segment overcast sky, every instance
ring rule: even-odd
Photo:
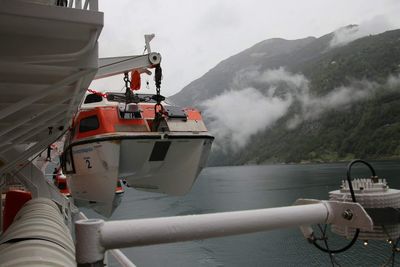
[[[296,39],[311,36],[319,37],[340,27],[351,24],[359,24],[364,25],[364,32],[377,33],[392,29],[400,28],[400,0],[302,0],[273,0],[167,0],[99,0],[99,8],[104,14],[104,27],[99,41],[101,57],[120,56],[142,54],[144,46],[144,34],[153,33],[157,36],[151,43],[152,50],[162,54],[163,80],[161,90],[162,94],[168,96],[178,92],[190,82],[200,77],[221,61],[263,40],[276,37],[288,39]],[[107,91],[118,91],[123,87],[122,76],[94,82],[91,87],[98,90]],[[153,78],[142,74],[142,82],[148,79],[151,84],[151,89],[141,89],[145,93],[154,93]]]

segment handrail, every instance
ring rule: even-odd
[[[64,7],[71,8],[86,10],[94,11],[98,11],[98,0],[85,0],[85,1],[82,8],[82,0],[67,0],[60,2],[62,1],[56,0],[52,0],[54,1],[48,1],[50,2],[46,4],[49,5],[55,5]],[[37,4],[35,3],[38,1],[31,0],[31,2]],[[42,5],[45,3],[37,3]]]
[[[275,208],[193,215],[157,218],[126,220],[105,222],[99,219],[81,220],[75,222],[76,244],[76,259],[79,266],[85,266],[103,261],[105,251],[111,249],[187,241],[257,232],[297,226],[305,227],[309,225],[321,223],[330,223],[365,229],[369,231],[373,230],[373,222],[360,204],[343,202],[327,201],[315,201],[310,204]],[[342,212],[348,208],[354,215],[353,220],[349,221],[342,217]]]

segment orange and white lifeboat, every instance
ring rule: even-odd
[[[87,95],[83,105],[74,120],[71,131],[66,139],[62,163],[63,169],[67,176],[71,192],[74,199],[84,200],[111,205],[115,196],[115,186],[118,180],[124,178],[128,185],[136,189],[173,195],[183,195],[189,191],[201,170],[205,166],[214,137],[208,133],[199,110],[192,108],[180,108],[163,102],[163,109],[162,116],[155,118],[155,109],[156,103],[153,96],[144,94],[135,94],[137,101],[133,103],[125,103],[121,100],[125,95],[121,93],[108,93],[106,98],[95,94]]]

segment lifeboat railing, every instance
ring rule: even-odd
[[[84,10],[98,11],[98,0],[85,0],[82,6],[82,0],[69,0],[68,5],[69,8],[83,9]]]
[[[78,266],[103,266],[105,252],[112,249],[169,243],[202,239],[266,231],[283,228],[300,227],[306,238],[310,238],[312,231],[310,225],[321,223],[340,225],[358,228],[370,231],[374,228],[372,220],[360,204],[348,202],[305,200],[298,200],[295,206],[218,213],[157,218],[112,221],[106,222],[100,219],[79,220],[75,222],[76,246],[76,258]],[[345,212],[353,214],[350,216],[342,216]]]

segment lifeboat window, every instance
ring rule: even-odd
[[[97,94],[91,94],[87,95],[85,99],[84,104],[93,103],[101,102],[103,100],[102,96],[101,96]]]
[[[84,132],[95,130],[99,128],[99,123],[98,119],[96,115],[95,115],[93,116],[92,116],[85,118],[80,121],[79,128],[79,132],[83,133]]]
[[[120,110],[120,117],[123,119],[138,119],[142,118],[140,111],[138,112],[131,112],[133,113],[127,112],[121,112]]]
[[[187,115],[185,111],[182,108],[173,106],[167,106],[166,109],[169,118],[173,118],[182,119],[186,120],[187,119]]]

